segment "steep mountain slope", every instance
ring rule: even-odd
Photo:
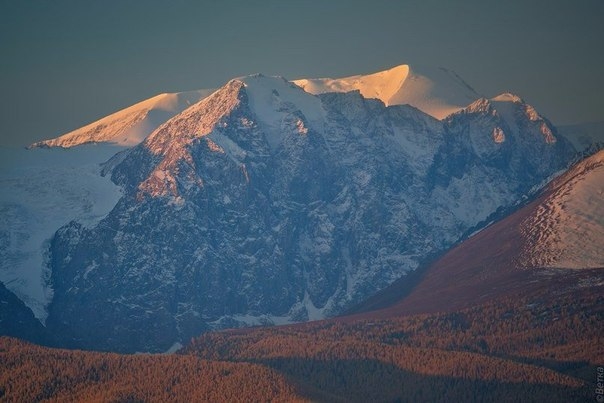
[[[140,102],[73,131],[56,138],[42,141],[32,144],[31,147],[60,147],[67,148],[90,143],[108,143],[123,146],[132,146],[138,144],[147,137],[150,133],[167,120],[212,93],[214,90],[198,90],[189,92],[173,93],[164,93]]]
[[[375,98],[380,100],[386,105],[396,105],[409,104],[438,119],[442,119],[450,114],[459,110],[480,97],[478,93],[473,89],[454,72],[445,68],[413,67],[406,65],[400,65],[387,70],[367,75],[358,75],[335,79],[327,78],[294,80],[293,82],[312,94],[320,94],[330,92],[346,92],[357,90],[366,98]]]
[[[2,282],[0,282],[0,324],[1,334],[14,337],[18,337],[22,339],[37,343],[46,344],[50,342],[46,336],[45,330],[42,324],[35,318],[30,309],[16,296],[6,288]]]
[[[334,315],[385,287],[432,255],[443,251],[499,210],[510,207],[568,162],[574,151],[531,107],[515,97],[479,101],[442,122],[406,105],[386,107],[381,101],[363,98],[358,92],[313,95],[282,79],[257,75],[237,79],[163,124],[139,145],[109,162],[105,171],[125,192],[115,208],[93,229],[74,222],[61,228],[51,242],[51,263],[54,294],[47,326],[70,346],[127,351],[164,350],[203,331],[222,327],[302,321]]]
[[[349,401],[441,401],[445,395],[448,401],[525,401],[529,395],[532,402],[581,402],[593,398],[598,365],[604,349],[599,342],[604,314],[601,295],[604,287],[592,287],[587,294],[583,291],[556,294],[565,288],[555,286],[537,298],[515,296],[495,303],[479,303],[472,308],[432,314],[380,317],[368,314],[361,318],[341,318],[295,325],[208,333],[194,340],[183,354],[192,354],[205,359],[260,363],[283,374],[302,386],[311,400],[320,402]]]

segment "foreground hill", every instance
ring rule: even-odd
[[[604,317],[602,287],[588,294],[576,293],[541,301],[530,298],[511,298],[448,313],[398,316],[336,319],[293,326],[208,333],[193,342],[187,352],[203,358],[261,363],[286,375],[304,388],[307,395],[317,401],[521,401],[556,402],[583,401],[593,396],[598,362],[604,350],[598,341],[602,330],[600,323]]]
[[[308,400],[322,402],[391,401],[514,401],[563,402],[586,401],[594,397],[598,361],[604,354],[600,339],[604,307],[601,287],[590,293],[573,293],[547,301],[528,298],[512,298],[449,313],[348,320],[330,320],[290,326],[209,333],[198,339],[185,351],[178,355],[125,355],[57,350],[33,346],[7,338],[0,339],[0,401],[35,401],[45,399],[68,401],[278,401]]]

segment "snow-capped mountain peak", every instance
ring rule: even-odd
[[[485,98],[479,98],[460,111],[462,113],[484,113],[495,114],[493,106],[490,100]]]
[[[242,165],[246,155],[238,144],[241,139],[229,137],[226,133],[238,132],[237,137],[248,137],[246,141],[258,135],[259,129],[263,134],[257,141],[265,141],[272,151],[276,150],[288,133],[307,134],[310,129],[320,133],[323,129],[324,111],[320,99],[281,77],[272,77],[256,74],[231,80],[223,87],[166,122],[148,136],[141,146],[162,158],[160,164],[156,166],[152,174],[138,187],[142,192],[154,196],[170,195],[177,198],[180,192],[175,176],[184,170],[189,172],[188,181],[192,184],[202,185],[203,181],[196,174],[195,162],[191,154],[191,147],[202,138],[209,149],[226,154]]]
[[[380,99],[386,105],[392,105],[409,104],[436,118],[441,119],[463,108],[481,96],[453,71],[444,68],[414,67],[407,65],[400,65],[387,70],[367,75],[358,75],[336,79],[328,78],[293,80],[296,84],[313,94],[319,94],[329,92],[346,92],[357,90],[366,98],[373,98]]]
[[[269,136],[267,139],[273,149],[277,146],[282,132],[293,124],[301,134],[307,133],[308,129],[307,125],[317,131],[322,131],[325,112],[319,98],[303,90],[298,86],[281,77],[269,77],[261,75],[254,75],[241,78],[248,96],[251,110],[258,119],[260,124]]]
[[[212,93],[214,90],[198,90],[178,93],[164,93],[142,101],[98,120],[83,127],[70,132],[59,137],[34,143],[29,147],[57,147],[68,148],[84,144],[95,143],[107,143],[130,147],[140,143],[154,130],[165,121]]]
[[[534,110],[534,108],[526,103],[522,98],[512,93],[507,92],[498,95],[489,99],[484,97],[482,97],[476,100],[463,109],[466,113],[478,113],[491,112],[495,109],[512,108],[519,105],[526,105]]]
[[[240,92],[244,85],[240,80],[235,79],[228,82],[225,86],[199,101],[181,113],[168,120],[151,133],[144,142],[145,147],[155,154],[164,154],[168,151],[168,147],[179,141],[190,141],[195,138],[204,136],[211,132],[222,117],[230,112],[239,102],[240,96]]]
[[[525,103],[523,99],[520,97],[516,95],[509,92],[506,92],[490,99],[493,101],[498,102],[506,102],[521,103],[521,104]]]
[[[408,65],[400,65],[384,71],[366,75],[358,75],[337,79],[324,78],[316,79],[305,79],[295,80],[294,82],[308,92],[315,94],[329,92],[346,92],[358,89],[365,98],[373,98],[380,99],[386,105],[390,105],[393,98],[399,90],[409,75],[410,69]]]
[[[155,154],[165,154],[169,151],[173,151],[176,143],[189,144],[195,139],[226,128],[229,123],[222,120],[240,106],[249,108],[250,114],[235,123],[241,128],[249,128],[260,125],[269,137],[281,137],[285,126],[293,124],[301,134],[307,132],[308,126],[321,131],[325,112],[318,97],[308,93],[281,77],[272,77],[256,74],[231,80],[223,87],[163,124],[150,134],[144,143],[145,147]],[[278,138],[267,138],[271,146],[277,146]]]
[[[342,92],[359,91],[363,97],[379,99],[386,105],[409,104],[438,119],[442,119],[452,113],[460,110],[480,96],[454,72],[445,68],[413,67],[406,65],[399,65],[387,70],[367,75],[358,75],[336,79],[325,78],[296,80],[292,82],[301,87],[308,93],[317,95],[328,92]],[[189,107],[212,94],[215,90],[199,90],[179,93],[164,93],[140,102],[59,137],[34,143],[29,147],[57,147],[68,148],[89,143],[104,143],[130,147],[137,145],[164,123]],[[265,77],[260,74],[235,79],[253,87],[263,88],[259,81],[275,84],[275,77]],[[311,125],[321,119],[318,115],[323,114],[316,107],[317,102],[307,98],[310,104],[307,116]],[[301,95],[293,91],[296,95],[294,101],[298,101]],[[286,86],[287,80],[279,78]],[[315,108],[315,114],[309,110]]]
[[[497,143],[501,143],[505,141],[506,133],[516,133],[516,136],[525,137],[531,132],[538,133],[545,143],[552,144],[557,142],[553,126],[543,117],[539,114],[533,106],[527,103],[520,97],[508,92],[499,95],[490,99],[480,98],[450,117],[449,120],[453,119],[457,116],[467,114],[471,114],[485,116],[490,116],[490,123],[486,126],[494,126],[484,130],[492,134],[493,140]]]

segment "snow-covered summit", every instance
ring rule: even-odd
[[[509,92],[506,92],[490,99],[493,101],[498,102],[506,102],[521,103],[525,103],[523,99],[520,97],[514,94]]]
[[[284,118],[283,116],[275,117],[275,110],[282,112],[281,115],[294,107],[298,109],[313,124],[318,124],[323,118],[324,112],[319,99],[315,96],[311,95],[307,92],[301,90],[298,86],[293,84],[282,77],[269,77],[261,75],[246,76],[240,79],[244,84],[250,100],[250,105],[252,109],[261,120],[267,123],[277,124],[276,120]]]
[[[211,94],[214,90],[197,90],[188,92],[172,93],[163,93],[133,105],[59,137],[34,143],[30,147],[57,147],[68,148],[84,144],[95,143],[106,143],[124,146],[132,146],[138,144],[160,125],[173,116],[181,112],[188,107]]]
[[[489,99],[482,97],[477,99],[466,107],[461,110],[467,113],[492,112],[494,108],[500,107],[513,107],[513,105],[508,105],[506,104],[526,105],[525,101],[520,97],[511,93],[507,92],[498,95]]]
[[[453,71],[444,68],[414,67],[407,65],[399,65],[388,70],[366,75],[358,75],[336,79],[328,78],[294,80],[295,83],[309,92],[315,94],[330,92],[345,92],[357,90],[366,98],[378,98],[387,105],[409,104],[436,118],[441,119],[461,109],[481,96]]]
[[[485,126],[493,125],[497,125],[488,129],[492,136],[493,140],[497,143],[504,143],[507,134],[514,133],[518,136],[526,137],[531,132],[538,133],[541,138],[548,144],[556,143],[558,139],[555,134],[555,129],[548,120],[538,113],[536,109],[531,105],[527,103],[520,97],[514,94],[507,92],[494,97],[490,99],[480,98],[464,108],[449,117],[448,120],[454,119],[458,116],[470,114],[479,115],[490,116],[491,122]]]
[[[320,99],[281,77],[270,77],[258,74],[233,79],[212,94],[167,121],[150,134],[140,146],[161,158],[161,162],[155,169],[153,173],[139,188],[143,193],[155,196],[169,194],[175,197],[180,193],[178,189],[182,184],[178,184],[175,178],[176,173],[185,170],[190,170],[190,183],[198,185],[202,183],[195,173],[195,162],[191,155],[191,146],[201,140],[210,150],[223,152],[241,164],[246,157],[237,144],[243,141],[265,141],[271,150],[278,148],[287,133],[307,134],[309,130],[322,131],[325,112]],[[224,133],[237,133],[236,137],[230,137]],[[258,130],[263,132],[260,140]]]
[[[259,126],[270,135],[279,136],[292,119],[297,120],[293,124],[297,126],[298,130],[303,132],[308,130],[307,125],[319,129],[323,118],[324,112],[319,98],[306,92],[282,77],[272,77],[256,74],[233,79],[217,91],[167,121],[150,134],[143,145],[154,154],[166,154],[174,151],[176,144],[189,144],[195,139],[226,128],[230,124],[223,119],[229,117],[236,108],[241,107],[247,108],[251,113],[248,117],[239,119],[236,123],[240,129]],[[268,138],[270,143],[279,140]]]
[[[395,95],[410,74],[410,69],[408,65],[401,65],[387,70],[367,75],[357,75],[343,78],[335,79],[326,78],[294,80],[294,82],[308,92],[315,94],[330,92],[348,92],[354,90],[359,90],[362,95],[367,98],[376,98],[381,100],[387,105],[391,104],[390,101]]]

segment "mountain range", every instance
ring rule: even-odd
[[[482,97],[453,72],[442,68],[428,72],[401,65],[382,73],[338,79],[307,79],[291,82],[280,77],[250,76],[234,79],[216,91],[157,96],[59,138],[34,144],[51,150],[27,149],[28,155],[62,152],[61,162],[88,153],[98,157],[82,158],[77,180],[65,180],[65,172],[73,172],[73,167],[26,171],[30,177],[41,177],[31,189],[26,186],[22,169],[7,170],[2,183],[15,197],[3,199],[2,252],[5,257],[0,279],[43,323],[54,344],[88,349],[122,351],[164,351],[187,342],[190,338],[214,329],[264,324],[283,324],[324,318],[344,313],[379,292],[412,280],[409,275],[475,232],[533,200],[543,186],[566,169],[575,157],[575,149],[546,118],[516,95],[505,93],[490,99]],[[582,202],[557,199],[524,224],[522,235],[538,244],[517,258],[527,265],[585,265],[580,249],[583,225],[563,225],[565,233],[551,229],[560,223],[570,223],[594,201],[587,195]],[[31,201],[39,186],[73,183],[78,191],[48,190],[56,216],[40,200]],[[591,244],[590,267],[599,266],[598,235]],[[599,209],[583,219],[596,230],[601,227]],[[41,215],[44,225],[27,225],[31,210]],[[579,252],[565,255],[566,243],[573,243]],[[594,185],[589,180],[583,192],[589,195]],[[580,192],[578,185],[560,193]],[[35,240],[26,254],[22,245]]]
[[[438,119],[457,111],[481,97],[453,71],[443,68],[421,67],[419,73],[408,65],[400,65],[387,70],[371,74],[334,79],[330,78],[314,79],[298,79],[293,82],[312,94],[331,92],[346,92],[357,90],[366,98],[380,99],[385,105],[409,104]],[[119,111],[59,137],[34,143],[29,147],[57,147],[68,148],[91,143],[104,143],[128,146],[136,145],[142,141],[161,124],[193,104],[213,93],[216,89],[203,89],[186,92],[160,94]]]

